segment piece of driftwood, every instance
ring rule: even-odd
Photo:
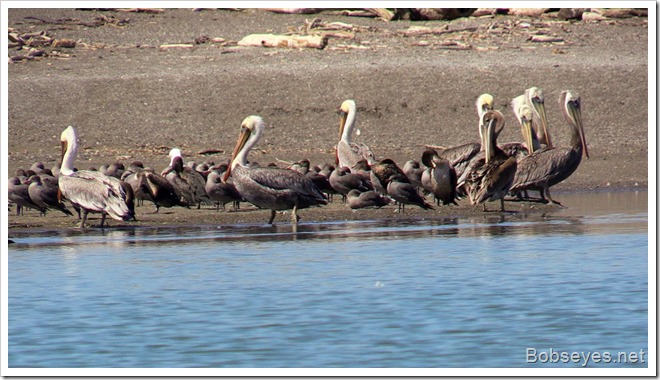
[[[534,35],[530,37],[531,42],[550,43],[564,42],[564,40],[562,37],[543,35]]]
[[[535,17],[539,17],[543,14],[548,12],[551,9],[547,8],[509,8],[508,13],[510,15],[520,16]]]
[[[55,39],[52,44],[51,46],[55,48],[59,47],[64,48],[75,48],[77,41],[69,39]]]
[[[210,155],[219,154],[223,154],[225,151],[221,149],[207,149],[205,150],[200,151],[196,154],[201,155]]]
[[[252,34],[245,37],[238,42],[238,46],[250,46],[273,47],[298,48],[312,48],[323,49],[327,44],[327,38],[319,35],[287,35],[265,34]]]
[[[406,10],[402,9],[398,9],[394,8],[395,9],[381,8],[365,8],[364,10],[368,12],[372,13],[379,18],[386,21],[389,21],[401,19],[406,13]]]
[[[446,27],[434,28],[426,27],[412,26],[407,29],[400,32],[402,34],[407,37],[426,35],[432,34],[433,35],[439,35],[453,33],[465,32],[469,32],[476,31],[479,27],[466,27],[453,29],[449,29]]]
[[[557,18],[562,20],[581,19],[582,15],[587,9],[585,8],[561,8],[557,14]]]
[[[163,50],[174,49],[191,49],[195,46],[192,44],[162,44],[158,47]]]
[[[321,12],[325,8],[263,8],[263,10],[264,10],[275,13],[286,14],[313,14]]]
[[[347,10],[343,10],[332,12],[328,12],[331,14],[336,14],[345,16],[358,17],[368,17],[372,18],[377,16],[375,13],[368,11],[360,9],[345,9]]]
[[[147,13],[154,14],[163,13],[165,9],[155,8],[117,8],[119,9],[115,9],[120,12],[139,13]]]
[[[608,18],[629,18],[635,16],[630,8],[591,8],[592,12],[596,13]]]
[[[599,21],[606,20],[606,17],[594,12],[583,12],[582,17],[582,21],[587,22],[595,22]]]
[[[497,13],[497,9],[493,8],[478,8],[470,15],[474,17],[490,16],[494,15]]]
[[[463,17],[467,17],[473,14],[476,8],[414,8],[410,10],[410,19],[414,21],[419,20],[451,20]]]

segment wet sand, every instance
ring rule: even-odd
[[[9,13],[9,26],[23,33],[49,29],[52,36],[79,41],[75,49],[59,49],[60,56],[9,64],[9,109],[8,174],[39,161],[49,168],[60,160],[59,134],[68,125],[77,126],[82,147],[75,165],[83,170],[119,160],[126,165],[136,160],[160,170],[168,165],[167,153],[173,146],[182,149],[186,160],[221,162],[228,160],[244,117],[259,113],[270,126],[250,158],[261,163],[275,162],[282,166],[306,158],[314,165],[333,161],[339,121],[337,110],[343,99],[354,98],[358,105],[358,141],[368,144],[379,158],[392,158],[402,166],[407,160],[420,159],[424,144],[450,146],[478,140],[474,102],[480,93],[490,92],[508,121],[499,142],[522,140],[508,102],[530,85],[543,87],[553,141],[558,145],[568,145],[568,129],[557,103],[560,91],[572,88],[582,96],[583,116],[590,156],[569,179],[553,188],[558,200],[565,191],[645,189],[648,183],[648,31],[646,18],[611,20],[596,23],[502,16],[427,22],[398,21],[387,23],[375,19],[348,17],[324,13],[313,15],[285,15],[256,10],[235,11],[178,9],[155,14],[46,9],[12,9]],[[354,25],[354,38],[330,38],[325,49],[285,49],[236,46],[236,41],[251,33],[285,33],[316,17],[325,22],[342,22]],[[217,212],[208,206],[203,209],[164,209],[155,215],[150,203],[136,209],[139,222],[121,223],[110,221],[112,225],[265,223],[269,212],[243,204],[239,212]],[[483,213],[480,206],[469,206],[464,200],[459,207],[440,206],[436,211],[425,211],[409,205],[404,216],[394,213],[395,207],[354,212],[337,200],[329,206],[300,211],[302,221],[373,219],[393,217],[424,218]],[[44,218],[34,211],[18,217],[9,212],[9,228],[63,228],[75,226],[77,221],[53,210]],[[125,26],[106,24],[98,27],[37,21],[30,16],[48,21],[70,19],[88,22],[100,16],[128,19]],[[445,27],[466,32],[406,37],[401,32],[412,26]],[[160,49],[160,44],[189,43],[201,36],[226,39],[224,43],[203,43],[190,48]],[[552,210],[553,206],[507,201],[507,209],[520,212]],[[529,36],[540,34],[562,37],[563,43],[534,43]],[[276,221],[289,223],[289,214],[277,216]],[[209,149],[220,150],[218,154],[198,154]],[[498,203],[490,203],[489,209],[498,209]]]

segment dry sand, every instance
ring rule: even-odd
[[[159,170],[168,165],[167,153],[173,146],[182,149],[186,160],[226,162],[236,140],[242,119],[251,114],[261,115],[270,126],[250,159],[262,163],[308,159],[314,164],[332,161],[338,130],[338,107],[345,98],[357,100],[359,140],[368,144],[379,158],[392,158],[401,165],[410,158],[419,160],[425,144],[450,146],[478,139],[474,100],[483,92],[491,93],[508,120],[499,142],[522,140],[508,102],[531,86],[543,87],[553,141],[558,146],[568,144],[568,129],[557,104],[560,91],[571,88],[581,95],[589,154],[574,175],[554,188],[553,194],[577,190],[646,188],[648,179],[648,25],[646,17],[592,22],[501,16],[425,22],[398,21],[390,22],[323,13],[314,15],[285,15],[256,10],[231,11],[178,9],[156,14],[60,9],[11,9],[9,13],[9,26],[23,33],[49,29],[54,37],[78,40],[76,49],[54,49],[71,57],[52,57],[9,65],[9,175],[40,160],[49,168],[59,161],[59,134],[68,124],[77,127],[82,147],[75,166],[85,169],[122,160],[126,165],[136,159]],[[330,38],[326,49],[289,49],[234,46],[236,41],[251,33],[282,33],[305,26],[305,20],[317,17],[324,22],[344,22],[360,27],[352,39]],[[149,214],[155,209],[149,204],[137,209],[138,221],[125,225],[253,223],[267,220],[268,212],[244,205],[239,212],[176,209],[162,210],[160,215]],[[482,213],[480,206],[443,207],[428,212],[408,206],[405,216],[394,214],[394,206],[379,210],[353,212],[336,200],[331,206],[301,211],[303,221],[398,217],[423,218]],[[20,217],[9,212],[10,228],[57,228],[77,225],[75,220],[54,211],[44,218],[31,211]],[[32,16],[44,20],[71,19],[89,22],[99,16],[128,19],[126,26],[104,25],[92,28],[69,21],[60,24],[27,18]],[[467,32],[405,37],[400,32],[412,26],[455,29],[474,28]],[[226,38],[226,44],[206,43],[189,48],[159,49],[160,44],[189,43],[201,36]],[[507,202],[507,207],[514,211],[549,210],[556,206]],[[534,33],[562,37],[564,43],[538,43],[529,41]],[[214,155],[198,155],[209,148],[225,151]],[[275,219],[288,222],[288,216]]]

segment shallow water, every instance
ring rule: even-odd
[[[585,366],[647,366],[647,357],[638,354],[648,352],[648,192],[563,194],[560,199],[568,208],[551,213],[525,215],[489,213],[478,217],[415,221],[387,220],[301,224],[295,233],[290,225],[262,226],[109,229],[104,231],[46,231],[36,236],[11,234],[14,241],[9,250],[8,367],[470,367],[583,366],[586,360],[561,362],[573,352],[600,352],[601,361],[589,360]],[[627,363],[619,362],[618,352],[626,352]],[[606,351],[612,360],[606,364],[602,358]]]

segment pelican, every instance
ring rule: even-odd
[[[360,159],[366,159],[370,164],[376,162],[373,153],[368,146],[361,144],[356,144],[352,142],[352,136],[356,120],[356,104],[354,100],[345,100],[340,107],[340,116],[339,141],[336,148],[336,164],[340,167],[353,167]]]
[[[126,203],[126,194],[119,179],[107,176],[97,171],[82,170],[73,172],[73,164],[78,152],[77,131],[70,125],[62,133],[60,139],[62,146],[62,161],[59,180],[59,189],[61,196],[67,199],[75,206],[80,207],[83,211],[83,216],[79,228],[84,228],[89,212],[102,213],[101,226],[102,228],[107,214],[115,220],[127,221],[133,217]]]
[[[356,189],[352,189],[347,195],[348,204],[351,209],[370,208],[380,208],[387,205],[393,201],[390,198],[382,196],[373,190],[362,192]]]
[[[405,204],[414,204],[426,210],[434,209],[432,205],[428,204],[418,192],[416,186],[411,184],[405,174],[397,173],[390,177],[386,186],[388,195],[399,203],[399,211],[404,214],[405,210]]]
[[[28,189],[29,195],[33,202],[42,208],[42,214],[45,215],[46,210],[53,208],[59,210],[69,217],[73,215],[57,197],[58,190],[58,186],[49,185],[47,181],[43,181],[39,175],[30,176]]]
[[[135,175],[139,191],[138,193],[143,194],[145,199],[151,200],[156,207],[156,211],[153,213],[158,213],[160,207],[164,207],[169,208],[175,206],[185,206],[181,203],[181,199],[175,190],[173,185],[164,177],[154,172],[150,169],[139,170]]]
[[[509,157],[514,156],[519,160],[538,150],[543,149],[537,137],[536,130],[533,123],[534,117],[534,109],[524,102],[518,102],[514,101],[512,103],[514,114],[520,125],[524,143],[514,142],[506,143],[499,146]]]
[[[470,163],[482,149],[482,143],[476,143],[468,143],[453,147],[441,149],[438,152],[439,156],[449,161],[451,165],[455,170],[458,177],[462,175],[465,170],[469,167]],[[479,96],[476,102],[477,113],[479,118],[478,129],[481,138],[482,140],[481,121],[485,113],[493,109],[494,99],[491,94],[486,93]],[[427,148],[437,148],[432,146],[427,146]]]
[[[418,187],[422,188],[421,178],[423,173],[426,168],[421,165],[419,161],[415,160],[408,160],[403,166],[402,170],[406,175],[412,184]]]
[[[222,178],[225,182],[232,173],[235,187],[247,201],[259,207],[272,210],[268,224],[272,224],[277,210],[287,210],[292,209],[292,223],[297,225],[298,219],[297,210],[328,203],[321,192],[305,175],[292,170],[267,167],[247,167],[247,157],[250,151],[258,141],[262,134],[265,127],[263,119],[259,116],[252,115],[244,119],[241,125],[241,131],[236,145],[233,151],[229,167]]]
[[[530,87],[521,95],[513,99],[512,104],[512,108],[514,111],[519,108],[521,104],[526,104],[533,110],[533,122],[538,138],[538,142],[544,147],[553,148],[551,138],[548,132],[548,127],[544,103],[544,95],[542,89],[535,87]]]
[[[233,202],[235,212],[237,209],[236,204],[244,199],[242,197],[238,192],[233,182],[223,182],[221,178],[228,165],[224,165],[224,170],[220,169],[213,170],[208,174],[205,189],[207,194],[211,201],[216,202],[216,210],[218,212],[221,204],[224,211],[225,205],[230,202]]]
[[[376,191],[384,195],[388,195],[387,186],[394,176],[397,176],[399,182],[411,183],[409,179],[400,167],[391,159],[387,158],[371,165],[370,178],[372,185]]]
[[[329,178],[330,186],[337,192],[342,195],[342,200],[345,201],[347,195],[351,190],[356,189],[362,192],[373,190],[372,184],[358,175],[351,173],[349,168],[345,167],[334,169]]]
[[[501,211],[504,211],[504,196],[508,193],[513,181],[517,165],[517,161],[515,157],[509,157],[497,146],[496,141],[497,137],[496,130],[501,130],[504,125],[504,116],[498,111],[489,111],[482,117],[482,127],[483,143],[485,155],[483,160],[471,168],[466,180],[468,195],[472,204],[484,203],[484,211],[486,211],[485,201],[493,201],[500,199]]]
[[[26,207],[35,209],[39,210],[42,215],[45,211],[44,208],[36,204],[31,198],[29,194],[29,185],[22,182],[18,176],[14,176],[9,179],[8,186],[8,200],[16,204],[16,215],[20,215],[23,214],[23,208]]]
[[[571,136],[570,146],[566,147],[543,149],[528,156],[520,161],[518,165],[518,169],[510,192],[516,192],[531,189],[540,190],[543,203],[551,202],[562,206],[559,202],[553,200],[550,195],[549,188],[569,177],[579,166],[583,153],[588,159],[589,157],[583,126],[581,114],[581,100],[578,94],[569,90],[561,92],[560,103],[564,116],[570,128]]]
[[[189,205],[197,204],[197,208],[200,209],[202,203],[207,204],[212,204],[205,190],[206,182],[203,176],[190,166],[184,166],[181,151],[177,148],[173,148],[168,155],[171,157],[170,165],[161,173],[172,185],[179,196]]]
[[[456,189],[457,179],[455,170],[447,160],[439,156],[435,150],[431,149],[427,149],[422,155],[422,161],[427,167],[428,175],[429,189],[433,193],[438,205],[441,199],[444,206],[452,203],[457,205],[456,199],[457,197]]]

